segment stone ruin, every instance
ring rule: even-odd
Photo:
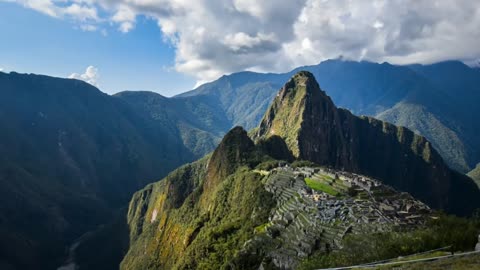
[[[300,259],[308,256],[314,251],[328,251],[341,248],[343,238],[349,233],[363,233],[391,231],[398,227],[413,226],[419,226],[425,224],[432,212],[428,206],[417,200],[407,193],[399,192],[377,180],[364,176],[342,171],[337,171],[327,168],[315,168],[307,167],[293,168],[289,166],[281,166],[270,171],[266,177],[264,188],[273,195],[277,203],[276,208],[272,211],[268,223],[263,226],[263,231],[259,233],[251,240],[245,244],[245,249],[254,250],[263,249],[267,256],[276,266],[282,269],[294,269]],[[319,182],[335,191],[336,196],[320,190],[315,190],[306,185],[305,178],[309,178]]]

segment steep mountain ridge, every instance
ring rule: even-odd
[[[400,226],[404,231],[425,225],[432,212],[425,204],[398,190],[411,192],[433,207],[460,214],[469,214],[479,206],[480,192],[473,182],[468,178],[449,170],[427,140],[406,129],[367,117],[359,118],[342,109],[337,109],[329,97],[322,91],[311,73],[303,71],[296,74],[281,88],[258,128],[251,132],[252,140],[242,128],[236,127],[227,134],[212,154],[174,171],[164,179],[148,186],[133,196],[128,213],[131,246],[121,265],[121,269],[259,269],[294,269],[300,260],[316,252],[327,252],[341,248],[345,235],[375,232],[389,232]],[[367,175],[382,176],[378,181]],[[362,175],[349,172],[368,172]],[[319,167],[312,162],[329,167]],[[391,184],[395,189],[384,184]]]
[[[150,185],[135,194],[130,204],[128,218],[131,234],[131,247],[121,265],[121,269],[181,269],[190,268],[217,269],[228,264],[235,256],[234,251],[239,249],[254,233],[250,229],[265,223],[271,206],[271,197],[261,186],[261,176],[249,170],[246,162],[250,162],[254,151],[253,143],[242,128],[234,128],[224,138],[212,155],[178,169],[161,181]],[[259,262],[246,260],[242,263],[258,264]]]
[[[297,159],[308,160],[318,164],[374,177],[400,190],[408,192],[435,208],[439,208],[462,215],[468,214],[480,206],[480,192],[469,178],[449,169],[440,156],[426,139],[405,128],[396,126],[368,117],[357,117],[343,109],[337,109],[331,100],[320,88],[312,73],[302,70],[294,76],[280,91],[262,121],[254,137],[257,141],[272,136],[278,136],[284,139],[290,150]],[[464,205],[463,200],[468,197],[473,203],[469,206]]]

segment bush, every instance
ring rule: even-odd
[[[313,162],[306,160],[297,160],[291,163],[291,167],[295,168],[302,167],[318,167],[319,165]]]

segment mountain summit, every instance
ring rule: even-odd
[[[254,135],[256,141],[266,140],[272,137],[282,138],[295,159],[312,161],[318,164],[375,177],[396,188],[410,193],[435,208],[440,208],[461,215],[468,214],[480,206],[480,192],[473,182],[467,177],[449,169],[430,142],[406,128],[397,126],[368,117],[358,117],[346,110],[337,108],[329,97],[320,88],[313,75],[306,71],[299,71],[281,89],[267,111]],[[463,204],[467,197],[471,203],[467,205]]]
[[[298,159],[312,160],[321,164],[329,164],[346,163],[349,155],[346,151],[346,143],[340,131],[342,131],[335,126],[341,122],[340,117],[336,108],[332,101],[320,88],[314,77],[310,72],[304,71],[300,71],[291,78],[280,90],[261,122],[255,138],[267,138],[274,135],[282,137],[291,151],[294,157]],[[311,156],[313,150],[316,154]],[[317,136],[314,140],[311,136]]]

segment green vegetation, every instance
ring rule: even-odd
[[[237,268],[244,269],[260,263],[261,256],[253,257],[241,252],[244,243],[255,235],[264,233],[270,212],[275,203],[271,195],[263,187],[262,181],[265,176],[254,171],[254,167],[258,165],[258,153],[244,130],[240,128],[235,128],[227,134],[211,156],[176,170],[163,180],[136,193],[130,205],[128,221],[131,233],[130,248],[121,265],[121,269],[224,269],[233,265]]]
[[[150,269],[154,268],[169,269],[223,269],[229,265],[235,264],[243,268],[247,263],[258,264],[261,258],[245,260],[241,259],[239,252],[244,243],[253,237],[254,233],[262,233],[267,225],[268,215],[273,204],[271,197],[262,187],[261,176],[251,171],[247,168],[241,168],[233,174],[229,176],[217,187],[209,191],[204,189],[203,194],[193,191],[179,209],[166,208],[164,214],[170,216],[167,222],[143,224],[143,233],[131,243],[130,249],[122,264],[122,269]],[[142,252],[147,245],[147,254]],[[207,205],[203,205],[204,200],[208,200]],[[164,249],[167,244],[172,249]],[[192,199],[199,195],[196,200]]]
[[[305,107],[308,91],[313,91],[307,84],[312,82],[310,73],[301,71],[294,75],[282,88],[265,115],[260,124],[257,136],[262,139],[266,139],[273,136],[277,136],[281,137],[295,158],[299,158],[300,156],[299,142],[298,142],[304,116]]]
[[[268,171],[274,168],[278,167],[279,163],[284,163],[286,162],[275,160],[270,160],[261,163],[256,166],[255,169],[263,171]]]
[[[265,232],[267,227],[268,227],[270,223],[266,223],[262,224],[256,227],[255,230],[256,233],[263,233]]]
[[[325,183],[315,179],[309,178],[305,178],[305,181],[307,185],[308,186],[314,190],[324,192],[330,195],[335,196],[339,195],[339,192],[337,191],[331,186]]]
[[[319,165],[307,160],[296,160],[292,162],[290,166],[294,168],[303,167],[310,167],[315,168],[313,167],[318,167]]]
[[[298,269],[311,269],[355,265],[395,258],[448,246],[452,246],[452,251],[468,251],[473,249],[477,241],[477,237],[480,231],[480,221],[476,220],[471,220],[450,216],[442,216],[437,220],[433,220],[424,228],[420,228],[413,231],[403,231],[362,235],[348,235],[344,240],[344,248],[340,250],[329,253],[317,253],[304,260]]]
[[[399,103],[396,106],[377,115],[378,118],[395,124],[399,126],[405,126],[423,136],[427,137],[442,156],[449,164],[453,168],[463,172],[468,171],[469,166],[466,159],[467,155],[467,151],[457,133],[439,120],[438,116],[429,111],[423,106],[417,104]]]

